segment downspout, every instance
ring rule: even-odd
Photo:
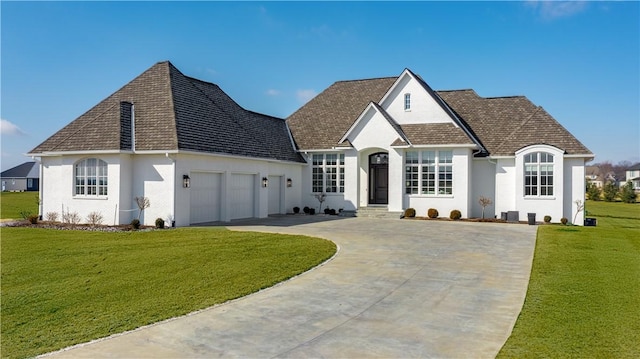
[[[43,184],[44,180],[43,175],[43,168],[41,160],[41,158],[36,158],[36,156],[32,156],[32,159],[36,161],[39,165],[39,186],[38,211],[39,219],[43,221],[43,194],[44,196]]]

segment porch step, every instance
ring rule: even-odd
[[[389,211],[387,206],[371,206],[367,207],[359,207],[357,213],[357,217],[380,218],[388,218],[399,219],[402,212]]]

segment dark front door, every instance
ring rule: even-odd
[[[388,154],[384,153],[377,153],[369,156],[369,204],[388,204]]]

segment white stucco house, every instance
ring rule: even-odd
[[[410,206],[423,216],[429,208],[435,208],[445,217],[455,208],[465,217],[480,217],[481,209],[477,198],[487,196],[495,203],[484,214],[491,217],[510,211],[526,221],[527,213],[552,216],[554,221],[575,216],[575,200],[585,200],[585,165],[594,155],[545,111],[524,97],[481,98],[473,90],[433,91],[420,76],[407,69],[395,77],[336,82],[285,120],[245,110],[214,84],[187,77],[168,62],[159,62],[28,153],[41,162],[41,213],[75,211],[82,217],[98,210],[108,222],[124,224],[137,216],[135,196],[148,196],[151,206],[143,212],[142,223],[153,224],[156,218],[174,221],[177,226],[290,213],[293,207],[319,207],[313,194],[326,193],[325,207],[356,212],[372,207],[399,213]],[[576,223],[584,222],[580,213]]]
[[[636,192],[640,192],[640,163],[638,163],[626,169],[625,174],[626,181],[631,181],[633,187]],[[623,187],[624,183],[620,185]]]

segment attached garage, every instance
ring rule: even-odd
[[[237,219],[252,218],[256,216],[255,211],[256,195],[256,176],[252,174],[231,174],[231,182],[229,186],[230,219]]]
[[[190,203],[190,224],[218,221],[221,221],[221,190],[222,178],[220,173],[215,173],[193,172],[191,174]]]

